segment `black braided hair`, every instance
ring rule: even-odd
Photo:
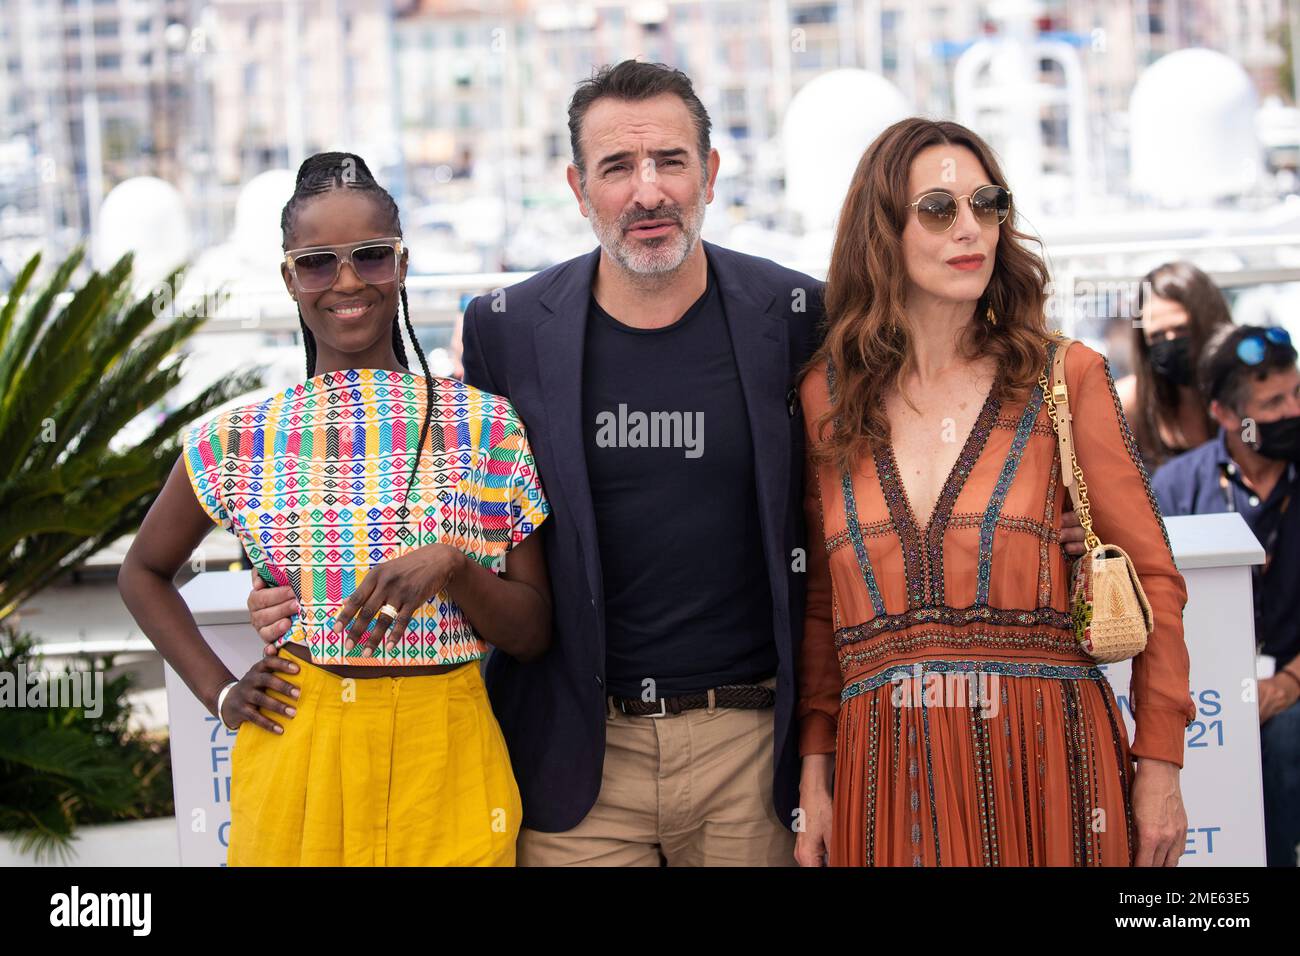
[[[287,252],[291,245],[295,218],[303,205],[313,197],[334,189],[357,189],[373,197],[389,217],[393,235],[402,235],[398,207],[391,195],[375,179],[364,160],[356,154],[341,152],[316,153],[304,160],[297,173],[294,192],[283,208],[281,217],[282,245]],[[408,541],[412,535],[405,525],[410,512],[407,504],[429,430],[434,399],[431,371],[410,319],[407,294],[403,283],[399,288],[401,315],[425,376],[426,409],[415,456],[402,504],[398,512],[402,520],[401,536]],[[306,354],[307,377],[314,377],[317,353],[315,338],[303,319],[299,303],[298,313]],[[409,362],[400,331],[399,316],[395,313],[392,326],[393,350],[400,363],[409,369]]]

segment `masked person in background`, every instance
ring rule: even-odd
[[[1223,296],[1208,275],[1186,262],[1170,262],[1155,268],[1142,279],[1135,310],[1141,321],[1133,323],[1131,353],[1133,373],[1115,382],[1126,418],[1132,423],[1134,437],[1149,473],[1175,455],[1199,446],[1213,436],[1216,427],[1196,387],[1195,372],[1206,341],[1217,328],[1231,324],[1231,314]]]
[[[1253,566],[1256,640],[1266,668],[1258,686],[1267,852],[1269,866],[1295,866],[1300,833],[1300,503],[1295,501],[1300,491],[1300,372],[1289,334],[1281,328],[1244,326],[1219,329],[1207,344],[1199,371],[1205,401],[1221,429],[1217,437],[1170,461],[1157,472],[1152,483],[1162,512],[1167,516],[1238,511],[1266,550],[1264,565]]]

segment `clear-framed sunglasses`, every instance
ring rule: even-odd
[[[384,284],[397,279],[403,244],[401,237],[389,237],[333,246],[316,246],[290,250],[285,253],[285,263],[298,288],[304,292],[324,291],[334,284],[344,262],[349,263],[360,280],[368,284]]]

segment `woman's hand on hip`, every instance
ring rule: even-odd
[[[413,550],[399,557],[374,566],[366,575],[359,586],[341,607],[333,625],[334,633],[344,634],[344,650],[351,650],[358,642],[364,645],[362,656],[369,657],[382,643],[391,651],[401,640],[414,612],[440,592],[444,591],[469,560],[458,548],[444,544],[434,544]],[[396,617],[378,612],[386,606],[396,609]],[[373,633],[365,633],[372,620],[377,621]]]
[[[1188,820],[1181,795],[1179,779],[1180,769],[1171,762],[1139,757],[1132,790],[1132,805],[1138,844],[1134,865],[1139,866],[1174,867],[1185,849]]]
[[[277,656],[264,658],[253,665],[243,678],[239,680],[227,695],[217,716],[229,727],[236,728],[245,721],[251,721],[261,728],[276,733],[283,733],[283,725],[265,716],[261,711],[265,710],[282,715],[291,720],[296,714],[296,708],[268,695],[267,691],[272,690],[294,699],[300,695],[297,686],[275,675],[279,673],[296,674],[300,670],[297,664]]]

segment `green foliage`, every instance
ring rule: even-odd
[[[218,381],[182,407],[166,415],[139,445],[110,448],[125,425],[157,404],[183,379],[184,361],[173,354],[203,324],[204,316],[183,314],[159,321],[151,296],[133,302],[130,291],[131,257],[126,255],[105,272],[93,272],[80,288],[70,292],[67,287],[84,254],[79,249],[58,265],[39,294],[26,295],[41,258],[35,255],[21,270],[0,310],[0,446],[6,453],[0,456],[0,620],[67,570],[117,538],[137,528],[178,457],[182,428],[228,401],[262,384],[257,370]],[[165,281],[175,289],[178,271]]]
[[[103,682],[98,717],[87,716],[87,709],[68,706],[0,706],[0,833],[15,839],[19,849],[43,862],[55,857],[70,858],[75,826],[172,815],[174,811],[168,741],[156,740],[128,729],[130,676],[124,674]],[[11,688],[21,677],[39,672],[48,689],[51,671],[43,671],[40,659],[33,654],[31,637],[0,625],[0,679],[13,674]],[[106,675],[112,659],[103,657],[95,666]],[[80,674],[76,669],[66,666],[60,674]],[[45,702],[52,702],[55,696],[46,690]],[[34,693],[29,679],[27,694]]]
[[[152,297],[135,300],[131,285],[131,258],[126,256],[104,272],[93,271],[78,289],[68,288],[84,257],[80,249],[56,266],[43,288],[29,291],[41,260],[36,255],[21,270],[0,307],[0,503],[0,622],[31,596],[96,551],[137,528],[177,460],[183,428],[262,382],[256,370],[222,379],[158,421],[141,443],[128,444],[121,433],[138,415],[158,406],[181,381],[185,363],[176,351],[203,324],[202,314],[159,315]],[[168,744],[128,730],[127,676],[103,680],[100,713],[60,700],[60,706],[0,706],[0,829],[39,859],[69,855],[75,826],[173,814]],[[29,638],[0,623],[0,680],[8,674],[11,691],[20,674],[39,671]],[[177,288],[179,271],[166,278],[169,289]],[[51,687],[48,672],[37,685]]]

